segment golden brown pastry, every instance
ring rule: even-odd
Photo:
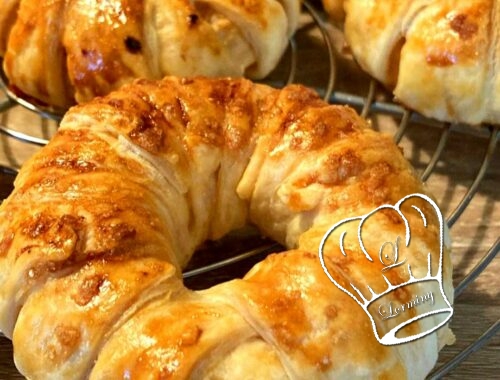
[[[323,0],[322,2],[325,9],[327,13],[330,18],[336,21],[341,21],[345,18],[345,14],[343,6],[344,0]]]
[[[450,333],[447,327],[412,343],[386,346],[377,341],[369,321],[354,299],[334,286],[321,266],[318,250],[326,230],[343,218],[366,214],[382,204],[393,204],[406,195],[425,190],[391,137],[375,132],[350,108],[326,104],[311,90],[295,85],[279,90],[245,80],[168,77],[159,82],[139,81],[105,97],[74,107],[66,114],[54,139],[23,166],[15,182],[15,190],[0,207],[0,330],[13,340],[16,366],[30,379],[204,378],[221,379],[422,378],[434,367],[440,347],[447,342]],[[184,287],[179,274],[199,245],[208,239],[215,239],[248,223],[254,223],[262,232],[288,247],[290,251],[272,255],[255,266],[244,279],[227,282],[202,291],[190,291]],[[383,262],[370,263],[350,240],[348,257],[344,259],[335,243],[324,246],[326,265],[338,281],[368,281],[375,292],[388,288],[381,273]],[[434,268],[438,261],[439,231],[438,217],[429,217],[427,229],[421,226],[419,214],[406,204],[402,208],[414,232],[406,254],[413,264],[413,275],[420,276],[418,264],[425,263],[430,252]],[[366,248],[379,250],[382,233],[399,234],[404,226],[395,214],[386,209],[366,225]],[[445,249],[443,273],[445,291],[452,300],[451,263]],[[388,295],[386,301],[409,302],[416,295],[402,289]],[[390,281],[408,280],[408,271],[398,266],[385,274]],[[427,327],[421,320],[411,325],[411,334]],[[412,288],[419,292],[429,291],[427,282]]]
[[[427,116],[441,120],[474,124],[485,123],[498,123],[500,119],[500,104],[496,95],[500,89],[500,82],[496,63],[499,58],[498,40],[500,16],[500,8],[496,0],[425,0],[413,1],[387,0],[370,2],[345,0],[344,5],[346,16],[344,29],[347,41],[355,58],[363,69],[393,90],[396,99],[413,109]]]
[[[6,49],[6,44],[9,32],[16,18],[16,13],[19,6],[19,0],[4,0],[0,5],[0,56],[2,56]]]
[[[64,109],[76,102],[84,102],[95,96],[103,95],[136,78],[160,78],[167,75],[247,76],[253,78],[261,78],[269,74],[277,64],[288,43],[288,38],[296,30],[300,8],[300,0],[255,0],[247,1],[225,0],[146,0],[142,1],[120,0],[115,1],[63,0],[8,0],[0,2],[0,56],[4,57],[3,67],[11,85],[15,90],[46,104]]]

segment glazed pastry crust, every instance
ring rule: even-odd
[[[368,319],[355,301],[332,284],[319,264],[318,247],[327,229],[343,218],[366,214],[382,204],[393,204],[408,194],[426,191],[390,137],[376,132],[350,108],[326,104],[311,90],[295,85],[279,90],[243,80],[169,77],[157,83],[141,80],[110,95],[70,109],[53,140],[24,165],[16,180],[14,191],[0,209],[0,330],[13,340],[17,368],[29,378],[89,378],[93,379],[169,377],[174,378],[350,378],[354,377],[423,378],[435,364],[439,348],[449,340],[448,327],[409,344],[384,347],[376,340]],[[255,266],[245,277],[196,292],[184,288],[179,274],[199,245],[249,223],[255,224],[262,233],[287,246],[290,251],[272,255]],[[343,259],[338,247],[328,245],[325,252],[327,266],[334,270],[339,281],[368,281],[376,292],[387,286],[380,273],[382,262],[369,263],[352,245],[348,261]],[[407,253],[419,266],[426,263],[425,251],[437,258],[439,229],[436,217],[428,219],[428,228],[418,227],[419,216],[409,207],[402,208],[415,231]],[[367,229],[367,248],[378,251],[381,228],[395,234],[403,233],[401,223],[384,212]],[[446,249],[443,272],[445,292],[452,300],[451,263]],[[394,268],[388,276],[394,282],[407,279],[408,273]],[[392,295],[394,302],[407,302],[413,295],[403,291]],[[419,323],[412,324],[412,333],[425,328]]]
[[[344,28],[346,39],[355,58],[361,67],[392,90],[397,100],[411,108],[429,117],[445,121],[474,124],[487,123],[498,123],[500,112],[496,94],[499,87],[497,62],[499,52],[498,41],[500,9],[497,0],[434,0],[400,1],[392,0],[367,2],[346,0],[342,2],[346,14]]]
[[[247,1],[225,0],[173,0],[169,1],[151,0],[134,1],[44,0],[7,0],[0,5],[0,54],[4,61],[3,68],[13,90],[42,104],[63,110],[77,102],[85,102],[96,96],[103,95],[136,78],[159,79],[166,75],[187,76],[194,75],[263,78],[275,68],[297,26],[300,9],[300,0],[255,0]]]

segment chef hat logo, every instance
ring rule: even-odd
[[[319,248],[319,256],[324,272],[335,286],[353,298],[369,317],[377,340],[384,345],[391,345],[409,342],[428,335],[446,324],[453,315],[453,309],[443,289],[442,277],[444,238],[444,227],[443,218],[437,205],[428,196],[421,194],[412,194],[403,198],[394,205],[383,205],[365,215],[344,219],[333,225],[324,235]],[[434,220],[433,227],[439,226],[439,233],[426,235],[438,240],[439,254],[428,252],[415,252],[427,247],[416,236],[412,236],[413,230],[421,232],[429,228],[429,220]],[[383,222],[388,214],[394,222],[386,230]],[[363,263],[354,270],[348,269],[353,261]],[[327,249],[327,245],[337,245],[335,250]],[[394,231],[394,225],[400,226],[398,235]],[[407,217],[412,212],[412,218]]]

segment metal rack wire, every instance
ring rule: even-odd
[[[422,181],[426,181],[436,168],[444,149],[452,134],[470,134],[472,130],[466,126],[454,125],[447,123],[442,123],[426,118],[391,101],[377,99],[377,83],[371,80],[366,94],[360,95],[336,90],[337,63],[332,40],[323,14],[317,11],[315,7],[306,1],[303,6],[314,27],[318,29],[328,56],[328,71],[325,75],[324,85],[316,90],[329,102],[349,105],[359,110],[362,116],[368,118],[372,115],[383,114],[395,117],[400,120],[397,130],[394,134],[394,141],[400,142],[410,124],[417,124],[440,129],[440,135],[434,151],[421,175]],[[450,228],[456,223],[474,198],[490,165],[495,152],[500,130],[498,126],[487,126],[479,130],[474,128],[473,133],[484,136],[485,148],[482,162],[471,184],[463,197],[446,219]],[[280,250],[281,246],[269,241],[265,241],[258,247],[197,268],[190,268],[182,275],[187,279],[246,260],[262,256],[272,251]],[[441,378],[461,364],[469,355],[483,347],[494,336],[500,331],[500,320],[497,320],[472,343],[461,352],[433,372],[429,378],[434,379]],[[20,106],[39,116],[42,124],[47,120],[59,121],[60,115],[36,106],[17,96],[3,85],[4,98],[0,102],[0,115],[9,113],[12,108]],[[279,80],[272,77],[264,82],[275,86],[279,86],[295,82],[299,69],[298,48],[296,40],[292,39],[282,66],[286,67]],[[456,286],[455,297],[459,298],[462,293],[490,264],[500,250],[500,237],[496,241],[475,266]],[[42,146],[48,142],[47,138],[38,137],[31,134],[15,130],[7,125],[0,124],[0,133],[10,139],[15,139],[29,145]],[[17,168],[8,164],[0,164],[0,173],[15,175]],[[5,83],[7,78],[1,78]]]

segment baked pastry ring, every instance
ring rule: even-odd
[[[390,137],[374,131],[351,108],[326,104],[311,90],[295,84],[279,90],[242,79],[184,79],[169,77],[157,82],[143,80],[69,110],[53,140],[24,165],[16,179],[14,192],[0,206],[0,330],[13,340],[16,366],[30,379],[186,378],[241,378],[272,379],[351,378],[356,377],[423,378],[435,364],[438,352],[451,334],[447,327],[412,343],[383,346],[375,339],[371,324],[356,302],[327,278],[318,258],[319,245],[328,228],[343,218],[364,214],[383,204],[393,204],[406,195],[426,190]],[[183,286],[180,273],[198,246],[208,239],[215,239],[248,223],[254,223],[262,233],[289,247],[290,251],[270,256],[255,266],[243,279],[227,282],[202,291],[190,291]],[[326,248],[324,258],[339,281],[366,280],[375,292],[388,287],[380,273],[382,262],[369,262],[352,243],[345,259],[334,244]],[[411,227],[416,229],[408,249],[412,260],[425,261],[427,251],[436,259],[439,229],[436,218],[428,218],[428,228],[417,227],[418,214],[404,205]],[[389,212],[380,212],[365,229],[367,250],[379,250],[381,231],[401,234],[401,221]],[[443,282],[448,298],[452,300],[451,263],[446,249],[443,262]],[[414,295],[402,290],[389,295],[394,302],[408,302]],[[394,282],[409,275],[396,267],[385,276]],[[414,333],[423,330],[424,323],[411,324]]]
[[[500,81],[496,63],[499,59],[498,38],[500,30],[500,8],[495,0],[422,0],[416,1],[386,0],[380,1],[324,0],[325,8],[339,18],[338,10],[342,3],[345,14],[344,30],[346,39],[355,59],[364,70],[391,89],[398,101],[426,116],[445,121],[473,124],[490,123],[496,124],[500,122],[500,102],[497,95],[500,91]]]
[[[103,95],[136,78],[159,79],[166,75],[189,76],[197,75],[218,76],[246,76],[256,79],[264,77],[274,69],[288,44],[288,39],[296,29],[300,10],[300,0],[256,0],[246,1],[224,0],[152,0],[142,1],[120,0],[91,1],[87,0],[9,0],[0,2],[0,56],[4,57],[3,68],[12,88],[53,107],[65,109],[76,102],[84,102],[96,96]]]

